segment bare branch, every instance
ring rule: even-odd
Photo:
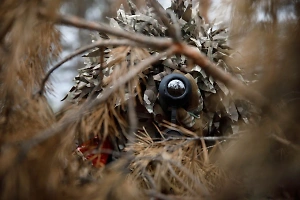
[[[167,13],[170,17],[172,21],[173,24],[172,25],[173,29],[171,29],[172,31],[172,35],[171,35],[176,43],[177,42],[178,42],[182,40],[181,29],[176,17],[176,14],[175,16],[174,12],[168,10]]]
[[[293,148],[295,150],[300,151],[300,147],[299,146],[294,144],[290,141],[278,136],[274,134],[272,134],[271,137],[277,141],[287,146],[289,146]]]
[[[2,29],[1,27],[0,36],[0,44],[2,44],[4,40],[5,36],[7,33],[11,28],[15,20],[16,19],[10,19],[5,25],[4,23]]]
[[[40,90],[38,92],[39,95],[42,95],[44,91],[45,85],[49,78],[51,74],[63,64],[73,58],[79,55],[80,54],[84,53],[89,50],[98,47],[117,46],[121,46],[125,45],[130,46],[141,46],[141,44],[136,43],[132,41],[124,39],[120,40],[116,39],[112,39],[110,40],[100,40],[93,43],[85,46],[75,51],[69,55],[59,62],[52,68],[48,71],[46,75],[41,84]]]
[[[200,199],[208,199],[206,198],[210,197],[210,193],[206,186],[202,183],[201,183],[199,179],[198,179],[189,172],[187,168],[186,168],[180,163],[174,161],[170,159],[169,158],[168,162],[173,165],[177,167],[179,169],[184,173],[192,180],[196,183],[198,183],[194,186],[198,186],[198,188],[197,192],[200,192],[199,196],[203,198]]]
[[[181,31],[177,23],[176,18],[174,14],[169,12],[170,13],[167,13],[165,9],[156,1],[158,0],[150,0],[150,3],[155,10],[159,18],[162,22],[168,29],[168,34],[172,37],[175,42],[177,42],[181,41]],[[167,15],[168,14],[169,14],[172,20],[173,24],[170,24],[170,20],[168,19]]]
[[[146,193],[147,196],[154,197],[156,199],[167,200],[171,200],[175,199],[173,195],[173,197],[169,197],[169,196],[158,192],[154,190],[147,190]],[[177,199],[182,199],[182,197],[181,197]]]
[[[237,93],[253,102],[261,107],[266,106],[268,105],[268,101],[263,95],[256,91],[245,85],[240,81],[234,77],[229,73],[226,72],[217,66],[213,63],[205,56],[200,52],[198,48],[185,44],[181,43],[182,44],[178,44],[177,52],[178,54],[182,54],[188,57],[193,60],[195,64],[199,65],[205,72],[213,77],[213,78],[218,80],[222,82],[228,87],[235,90]]]
[[[134,159],[142,160],[140,159],[148,159],[148,160],[165,162],[166,163],[174,166],[180,170],[182,172],[195,183],[194,187],[197,187],[195,191],[196,192],[197,192],[199,197],[201,197],[201,199],[210,199],[211,195],[210,192],[204,184],[200,182],[200,180],[193,175],[186,167],[182,165],[182,163],[177,162],[171,159],[167,159],[163,158],[160,154],[154,157],[152,156],[138,156]]]
[[[194,141],[202,140],[209,141],[217,141],[232,140],[236,140],[241,138],[237,136],[207,136],[205,137],[170,137],[164,140],[162,140],[162,142],[176,140]]]
[[[171,174],[176,180],[180,182],[181,185],[186,188],[189,192],[195,196],[198,196],[196,192],[188,185],[185,182],[179,175],[177,175],[173,168],[170,164],[171,163],[167,163],[167,165],[168,169]]]
[[[102,23],[98,23],[85,20],[85,19],[74,16],[68,15],[60,15],[58,14],[56,18],[56,23],[85,29],[98,31],[104,33],[110,34],[115,36],[129,39],[133,41],[147,45],[148,47],[152,47],[158,49],[164,50],[172,45],[172,41],[168,38],[150,37],[140,34],[134,32],[130,32],[126,31],[126,30],[113,28],[108,25]],[[48,13],[44,10],[40,10],[39,15],[46,18]]]

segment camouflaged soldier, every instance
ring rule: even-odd
[[[161,139],[171,133],[169,129],[177,131],[175,135],[196,136],[218,136],[228,134],[236,134],[239,130],[240,122],[249,123],[249,119],[251,106],[248,102],[239,100],[235,96],[234,91],[230,91],[224,84],[213,78],[198,66],[193,64],[184,55],[174,55],[168,58],[163,58],[156,64],[143,71],[115,94],[109,101],[94,109],[92,113],[81,119],[76,140],[82,145],[99,147],[98,143],[103,145],[109,137],[110,146],[115,150],[123,150],[127,140],[125,134],[136,132],[146,132],[153,138]],[[79,74],[75,78],[76,83],[66,96],[77,104],[84,102],[87,97],[100,98],[102,92],[116,80],[129,71],[137,64],[152,55],[159,53],[152,49],[122,46],[102,48],[98,48],[85,55],[85,67],[79,70]],[[232,74],[247,84],[242,75],[242,71],[237,67],[227,64],[226,60],[231,58],[234,52],[227,44],[228,34],[227,29],[211,24],[206,24],[198,14],[197,9],[190,5],[182,4],[176,4],[182,1],[172,1],[171,11],[175,14],[182,33],[182,41],[194,46],[224,71]],[[168,28],[160,24],[153,10],[149,8],[139,10],[132,6],[130,12],[126,12],[122,6],[117,12],[117,17],[109,19],[110,26],[128,31],[139,32],[148,36],[161,37],[168,37]],[[137,130],[123,126],[130,124],[129,114],[132,110],[127,107],[129,98],[135,95],[135,108],[138,124]],[[166,81],[164,92],[158,91],[163,78],[173,74],[180,74],[189,81],[184,83],[183,79]],[[189,95],[181,101],[165,100],[162,94],[172,94],[175,99],[182,98],[188,85],[190,89]],[[103,33],[93,35],[93,40],[110,39],[110,36]],[[105,141],[100,142],[96,141],[92,144],[84,142],[88,139],[94,139],[89,136],[96,136]],[[90,152],[85,147],[80,152]],[[167,90],[170,83],[170,91]]]

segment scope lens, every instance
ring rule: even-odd
[[[184,84],[181,80],[177,79],[173,79],[175,80],[172,80],[168,83],[167,88],[168,93],[172,96],[177,97],[182,96],[184,93],[186,89]]]

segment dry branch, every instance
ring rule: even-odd
[[[214,78],[218,80],[223,82],[227,87],[231,88],[237,92],[239,94],[253,102],[259,106],[266,106],[268,101],[267,100],[263,95],[240,82],[239,80],[235,78],[230,74],[219,68],[202,54],[198,49],[189,45],[180,43],[182,44],[178,44],[178,48],[176,53],[185,55],[186,56],[193,60],[194,63],[198,65]]]
[[[134,43],[136,42],[125,39],[112,39],[108,40],[100,40],[93,43],[85,46],[77,50],[70,54],[54,66],[50,69],[43,80],[39,91],[38,94],[41,95],[43,94],[45,87],[45,85],[51,74],[63,64],[78,55],[84,53],[89,50],[93,49],[97,47],[119,46],[143,46],[143,45],[139,43]]]
[[[167,11],[156,1],[158,0],[151,0],[150,2],[152,6],[155,10],[159,18],[168,29],[168,33],[172,38],[175,42],[177,42],[181,41],[181,31],[179,27],[179,26],[176,21],[176,16],[175,18],[174,13],[169,13],[172,20],[173,24],[170,24],[170,21],[167,16]]]
[[[299,145],[297,145],[288,140],[278,136],[274,134],[272,134],[271,137],[275,140],[283,144],[292,148],[297,151],[300,151],[300,149]]]
[[[133,32],[129,32],[125,30],[121,29],[113,28],[105,24],[88,21],[84,19],[75,16],[67,15],[60,15],[58,14],[56,19],[56,23],[69,26],[86,29],[89,30],[94,30],[99,32],[104,33],[110,34],[118,37],[125,38],[129,39],[133,41],[147,45],[149,47],[151,47],[162,50],[167,48],[171,46],[172,45],[172,41],[168,38],[148,37],[144,35],[137,33]],[[42,10],[39,12],[40,16],[47,18],[47,13]]]

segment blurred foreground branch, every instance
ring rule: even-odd
[[[97,47],[117,46],[140,46],[140,44],[130,40],[122,39],[123,40],[116,39],[112,39],[110,40],[100,40],[93,43],[85,46],[73,52],[67,56],[62,60],[55,65],[55,66],[50,69],[43,80],[39,91],[38,94],[41,95],[44,93],[45,85],[49,78],[51,74],[63,64],[73,58],[79,55]]]
[[[165,52],[161,53],[157,55],[154,55],[146,59],[142,62],[136,65],[134,69],[130,71],[125,75],[112,83],[104,90],[100,97],[97,98],[91,101],[86,101],[77,112],[48,129],[38,134],[34,137],[29,140],[24,142],[21,149],[19,158],[23,158],[30,149],[43,142],[55,135],[63,132],[67,127],[81,119],[82,116],[90,112],[94,108],[104,102],[116,91],[123,85],[125,84],[151,65],[153,64],[163,57],[167,57],[175,53],[175,48],[170,48]]]

